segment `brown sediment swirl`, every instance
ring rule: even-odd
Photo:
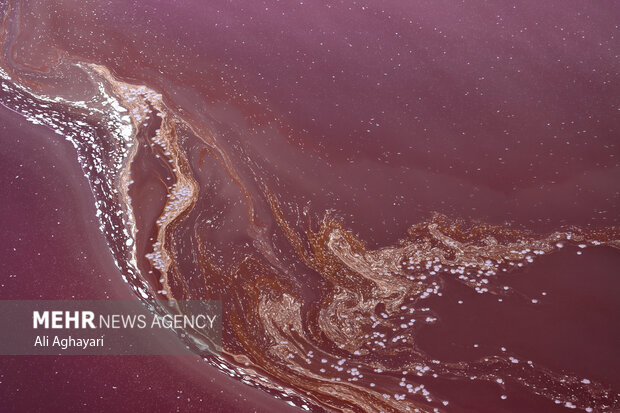
[[[249,183],[207,123],[182,115],[160,94],[147,87],[122,81],[104,67],[81,62],[71,62],[90,76],[95,93],[79,101],[53,98],[36,93],[4,70],[2,103],[36,122],[42,122],[73,142],[94,194],[102,229],[122,273],[141,298],[194,299],[220,298],[225,311],[222,355],[205,357],[211,365],[302,407],[351,411],[430,411],[446,409],[450,402],[427,389],[428,379],[467,380],[476,379],[500,385],[517,384],[538,395],[571,406],[609,411],[618,407],[618,395],[604,384],[557,372],[510,355],[494,355],[472,362],[446,362],[429,357],[417,343],[418,326],[438,322],[428,298],[442,295],[445,280],[454,280],[480,294],[509,295],[501,276],[528,265],[538,257],[572,245],[580,248],[604,246],[620,249],[620,228],[593,229],[572,227],[544,235],[505,226],[469,223],[437,214],[411,228],[396,245],[372,249],[351,231],[335,211],[314,211],[317,221],[283,212],[281,194],[266,180]],[[213,222],[226,209],[243,209],[230,228]],[[229,201],[213,208],[225,196]],[[208,171],[200,170],[207,161]]]

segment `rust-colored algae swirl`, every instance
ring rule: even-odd
[[[619,396],[608,385],[563,371],[559,372],[502,350],[473,361],[443,361],[430,356],[419,346],[417,334],[422,326],[441,322],[430,302],[443,294],[446,282],[455,282],[479,294],[506,298],[515,294],[502,280],[506,274],[517,274],[539,258],[566,248],[620,247],[620,227],[585,228],[566,227],[547,234],[481,223],[470,223],[437,213],[409,229],[395,245],[372,248],[352,232],[338,211],[302,210],[285,206],[274,183],[240,171],[237,158],[228,153],[209,124],[176,109],[155,89],[121,80],[105,67],[64,56],[52,71],[71,70],[88,78],[82,96],[63,97],[46,94],[44,84],[37,86],[2,61],[0,102],[36,123],[45,124],[73,143],[94,195],[99,220],[119,269],[140,298],[185,299],[221,299],[224,307],[223,348],[221,356],[205,356],[207,363],[307,410],[422,412],[449,411],[449,400],[429,389],[429,382],[447,380],[455,383],[477,380],[502,387],[517,386],[559,404],[591,411],[613,411],[620,408]]]

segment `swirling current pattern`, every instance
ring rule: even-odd
[[[541,365],[504,348],[475,360],[459,361],[437,359],[418,344],[420,331],[442,321],[432,301],[445,296],[447,285],[457,284],[482,297],[522,300],[536,306],[537,300],[509,287],[504,277],[517,275],[539,259],[563,249],[620,248],[620,228],[613,226],[565,226],[547,234],[508,226],[469,222],[437,212],[400,235],[397,243],[372,246],[350,228],[350,216],[337,209],[319,210],[310,202],[301,204],[285,194],[288,183],[280,180],[255,152],[228,142],[214,123],[168,101],[161,90],[116,76],[108,67],[61,52],[52,66],[43,71],[12,64],[11,45],[18,6],[8,5],[4,22],[0,103],[36,124],[44,125],[72,143],[81,167],[91,186],[100,226],[123,278],[141,299],[221,299],[225,309],[222,356],[204,356],[210,365],[306,410],[450,412],[451,394],[447,388],[474,381],[497,389],[502,399],[510,388],[548,399],[557,405],[589,411],[614,411],[620,408],[620,395],[607,383]],[[73,78],[78,86],[65,92],[53,86],[64,83]]]

